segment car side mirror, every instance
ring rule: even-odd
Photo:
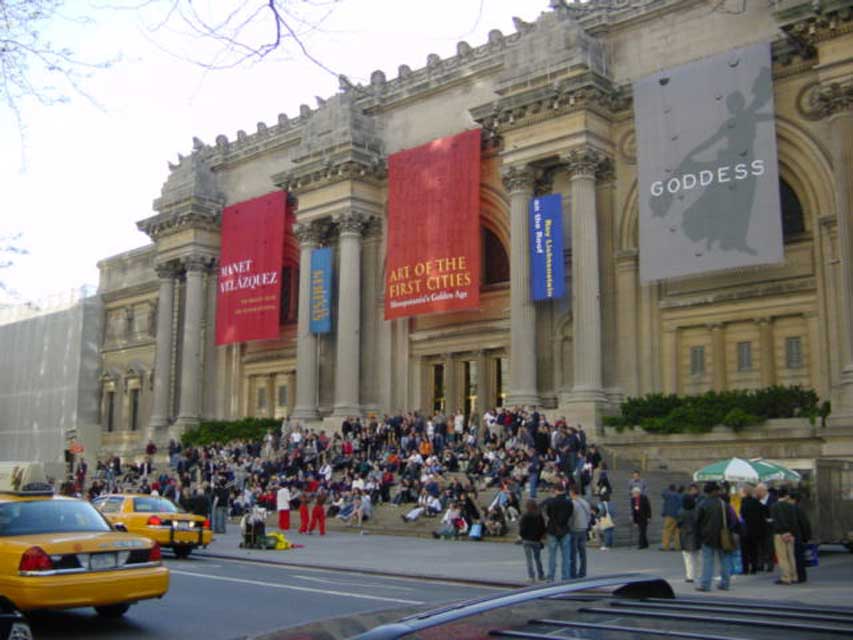
[[[112,525],[112,526],[115,531],[123,532],[127,533],[129,531],[128,530],[125,524],[121,523],[116,523]]]

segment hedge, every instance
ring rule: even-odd
[[[638,398],[629,398],[620,405],[620,415],[604,417],[604,424],[620,431],[627,427],[638,426],[648,432],[657,433],[708,433],[714,426],[722,424],[737,430],[762,423],[769,419],[806,417],[814,424],[819,416],[823,425],[832,409],[828,400],[821,403],[815,391],[798,387],[771,386],[766,388],[753,390],[710,391],[697,396],[679,396],[672,394],[651,394]]]
[[[223,444],[236,440],[261,441],[269,429],[276,430],[280,429],[281,420],[272,418],[253,418],[249,417],[234,421],[203,421],[198,425],[185,431],[181,438],[182,443],[186,446],[203,446],[215,443]]]

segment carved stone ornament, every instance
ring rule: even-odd
[[[310,244],[315,245],[319,245],[326,233],[326,227],[318,222],[303,222],[294,224],[293,228],[293,232],[300,245]]]
[[[843,83],[834,82],[821,84],[816,82],[804,86],[797,96],[797,109],[806,118],[810,120],[820,120],[845,111],[853,110],[853,79]]]
[[[356,235],[360,236],[366,225],[366,216],[358,212],[351,211],[335,215],[333,221],[337,224],[338,230],[340,235]]]
[[[156,264],[154,268],[159,279],[164,280],[174,279],[177,275],[177,270],[176,265],[170,262],[166,262],[164,263]]]
[[[600,174],[604,174],[609,161],[607,157],[599,151],[589,146],[583,146],[571,150],[561,157],[564,167],[572,177],[581,176],[594,178]]]
[[[211,268],[212,261],[210,257],[206,256],[188,256],[182,260],[185,270],[189,273],[203,273],[207,271]]]
[[[524,165],[522,166],[511,166],[503,168],[501,176],[505,187],[509,193],[522,192],[532,192],[535,185],[536,173],[531,167]]]

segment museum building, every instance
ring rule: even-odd
[[[424,67],[373,72],[366,87],[341,76],[338,94],[231,138],[221,134],[210,144],[194,138],[192,151],[173,164],[151,217],[137,223],[152,243],[98,262],[104,315],[100,378],[100,416],[103,451],[139,452],[149,438],[162,442],[201,420],[288,416],[305,423],[340,422],[341,417],[409,409],[478,412],[494,406],[533,405],[593,428],[626,397],[656,392],[683,393],[801,384],[832,400],[838,451],[853,456],[853,272],[851,268],[853,171],[853,10],[847,1],[592,0],[582,3],[554,0],[534,23],[516,20],[513,34],[492,30],[485,44],[458,43],[454,57],[428,56]],[[651,194],[678,197],[734,179],[772,176],[775,206],[768,208],[779,230],[779,259],[646,279],[642,272],[643,207],[650,201],[641,179],[643,155],[678,145],[654,127],[636,136],[640,79],[653,78],[661,88],[665,70],[718,58],[763,43],[772,56],[771,113],[776,135],[769,165],[706,169],[670,166]],[[476,193],[474,227],[464,234],[472,256],[463,279],[474,291],[460,306],[428,296],[389,306],[389,298],[407,290],[390,239],[410,226],[431,239],[430,220],[400,219],[395,205],[395,159],[412,150],[476,130]],[[284,223],[274,277],[243,281],[274,288],[275,335],[250,340],[221,340],[223,280],[250,266],[227,262],[223,212],[258,201],[279,203]],[[534,299],[531,201],[559,193],[557,256],[547,267],[563,295]],[[327,330],[315,330],[313,261],[318,249],[327,249]],[[728,250],[727,239],[705,234],[707,254],[752,257],[762,249]],[[686,121],[700,138],[710,138],[718,128],[687,110]],[[243,236],[264,237],[265,227],[245,226]],[[667,258],[666,243],[646,253]]]

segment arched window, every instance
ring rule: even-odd
[[[481,227],[482,257],[482,271],[481,276],[482,286],[493,285],[508,282],[510,277],[510,272],[509,261],[507,253],[498,237],[491,231],[485,227]]]
[[[782,216],[783,237],[786,241],[793,236],[805,232],[805,227],[804,214],[802,206],[799,199],[794,191],[786,181],[780,178],[779,182],[780,192],[780,200]]]

